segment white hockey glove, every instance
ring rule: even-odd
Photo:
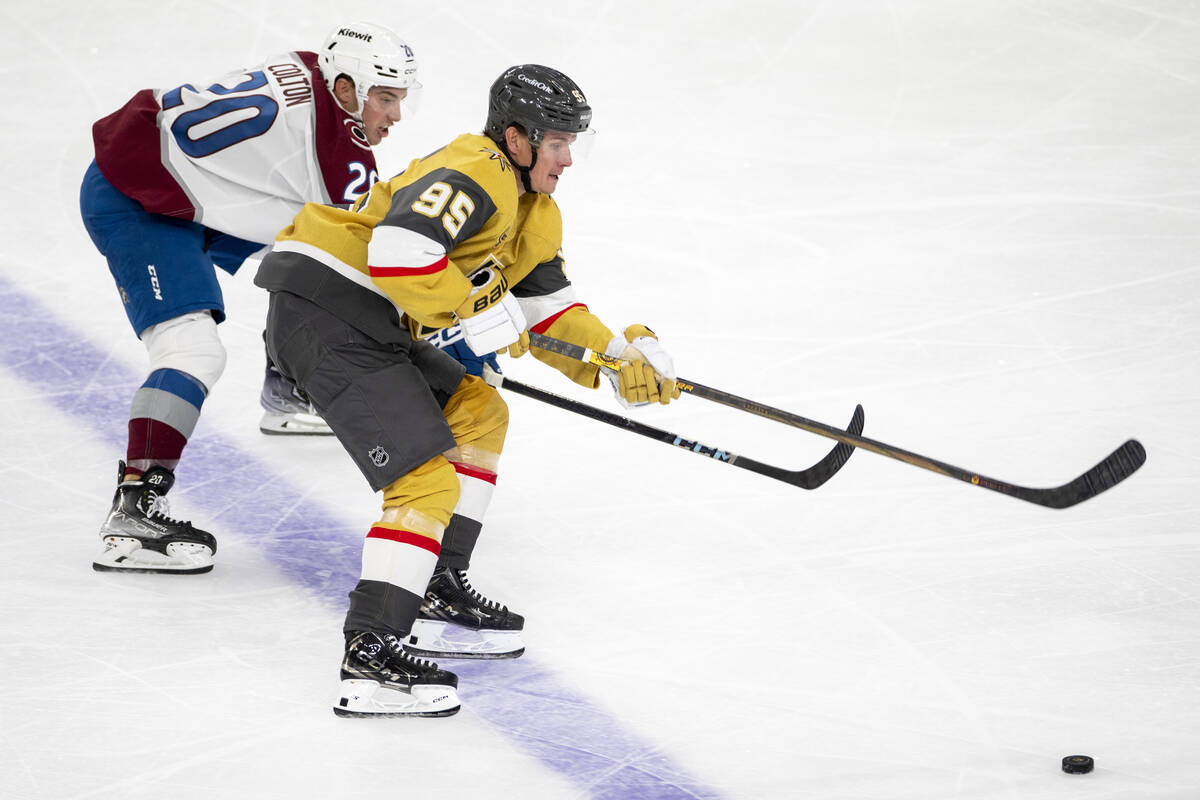
[[[616,336],[611,339],[606,349],[606,355],[626,361],[619,372],[606,371],[618,400],[626,407],[643,405],[653,402],[668,404],[672,398],[679,398],[681,391],[676,387],[673,361],[662,347],[653,331],[642,325],[631,325],[625,329],[624,336]]]
[[[508,283],[501,270],[490,266],[476,271],[469,277],[475,289],[455,312],[460,324],[466,344],[477,354],[497,351],[519,342],[525,335],[527,323],[518,301],[508,293]]]

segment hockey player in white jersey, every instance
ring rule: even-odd
[[[83,221],[96,246],[106,258],[130,323],[149,353],[148,378],[134,394],[129,417],[127,453],[118,468],[118,483],[111,511],[101,527],[102,549],[92,563],[97,570],[191,573],[211,571],[217,542],[211,534],[169,516],[164,499],[204,401],[224,369],[226,354],[216,327],[226,317],[215,268],[234,274],[248,256],[266,248],[306,203],[348,204],[378,178],[372,149],[411,108],[419,87],[416,58],[407,43],[389,29],[369,23],[352,23],[336,27],[319,52],[291,51],[207,82],[185,83],[167,90],[140,90],[123,107],[93,125],[95,157],[84,176],[80,198]]]

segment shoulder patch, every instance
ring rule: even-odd
[[[501,173],[506,172],[509,167],[508,159],[499,152],[490,148],[481,148],[479,152],[486,154],[490,160],[498,161]]]
[[[364,130],[359,122],[352,118],[346,118],[343,122],[353,142],[360,147],[371,152],[371,146]]]

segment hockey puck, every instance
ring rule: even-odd
[[[1084,755],[1073,755],[1062,758],[1062,770],[1067,773],[1074,774],[1083,774],[1090,773],[1094,767],[1094,761],[1091,757]]]

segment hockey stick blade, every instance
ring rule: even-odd
[[[1147,456],[1144,448],[1139,441],[1132,439],[1127,441],[1088,471],[1071,481],[1058,487],[1040,489],[1011,486],[1007,492],[1014,496],[1049,508],[1062,509],[1078,504],[1111,488],[1129,477],[1145,463]],[[992,479],[976,476],[980,485]],[[998,491],[1006,491],[1002,482]]]
[[[485,380],[490,384],[548,404],[673,446],[808,490],[816,489],[825,483],[845,465],[854,449],[851,445],[839,443],[819,461],[809,468],[798,470],[788,470],[761,462],[672,433],[508,378],[485,367]],[[856,435],[862,433],[865,417],[863,407],[858,404],[846,431]]]
[[[681,391],[740,410],[748,412],[958,480],[1048,508],[1064,509],[1088,500],[1119,484],[1137,471],[1146,461],[1146,449],[1135,439],[1128,440],[1103,460],[1078,477],[1060,486],[1049,488],[1029,488],[995,479],[882,442],[855,434],[738,396],[678,377],[676,384]],[[564,341],[537,334],[530,334],[531,346],[607,369],[620,369],[621,360]]]

